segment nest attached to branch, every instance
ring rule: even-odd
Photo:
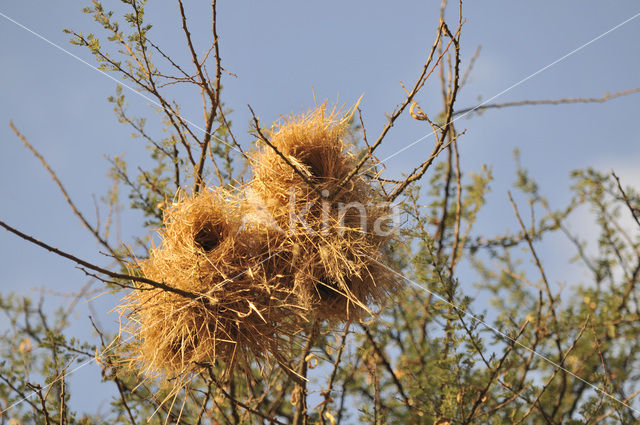
[[[193,298],[143,285],[127,297],[121,307],[131,321],[128,331],[136,336],[134,363],[148,375],[176,376],[195,371],[204,365],[211,365],[217,360],[222,361],[230,368],[239,361],[244,362],[281,348],[289,337],[297,331],[303,311],[290,301],[294,297],[283,275],[275,273],[282,258],[270,245],[270,229],[255,225],[242,227],[243,204],[229,194],[219,190],[179,199],[165,212],[160,245],[152,249],[149,258],[138,265],[145,277],[193,294]]]
[[[254,177],[250,187],[262,201],[283,232],[282,250],[291,253],[294,277],[293,290],[301,305],[313,312],[317,317],[334,321],[355,320],[370,312],[368,305],[381,305],[396,282],[385,267],[380,264],[384,259],[384,247],[391,237],[384,219],[390,212],[388,206],[376,199],[376,192],[360,172],[340,186],[356,165],[356,158],[347,148],[344,140],[348,135],[350,122],[355,108],[342,114],[334,109],[329,112],[324,104],[306,114],[284,118],[282,122],[274,125],[269,133],[270,141],[281,155],[269,146],[264,146],[253,154]]]
[[[187,296],[142,284],[125,299],[120,309],[130,319],[127,331],[137,338],[131,346],[134,366],[149,376],[182,377],[220,360],[230,371],[237,362],[248,364],[271,353],[281,365],[287,363],[286,353],[305,330],[305,324],[315,319],[325,319],[330,322],[356,320],[369,313],[372,305],[381,306],[396,282],[383,263],[391,237],[386,218],[391,210],[376,198],[377,192],[359,172],[345,182],[358,162],[345,143],[354,109],[343,113],[335,110],[327,111],[325,104],[306,114],[285,118],[268,132],[271,145],[258,148],[252,153],[253,179],[243,190],[233,194],[221,189],[210,189],[193,196],[179,195],[172,207],[165,210],[160,245],[151,249],[149,258],[137,264],[144,277],[191,294]]]

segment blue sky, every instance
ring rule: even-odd
[[[283,115],[313,107],[314,97],[350,105],[363,95],[362,110],[370,138],[385,125],[385,115],[404,99],[400,81],[409,84],[417,77],[436,32],[439,2],[326,1],[321,3],[284,1],[268,2],[220,1],[218,14],[222,65],[238,77],[224,76],[223,101],[235,111],[231,116],[236,135],[246,147],[250,144],[248,103],[266,124]],[[106,155],[124,155],[133,166],[148,163],[142,142],[129,138],[130,131],[117,122],[105,98],[114,93],[116,83],[0,16],[0,143],[0,219],[78,256],[104,265],[110,261],[98,253],[100,248],[75,217],[37,160],[20,144],[7,125],[11,119],[50,162],[78,206],[91,220],[95,217],[93,196],[101,197],[108,188]],[[512,150],[519,147],[523,164],[540,183],[542,191],[557,208],[569,201],[569,171],[590,166],[618,172],[624,183],[639,186],[640,133],[637,129],[640,93],[603,104],[528,107],[491,111],[456,122],[458,130],[468,130],[460,141],[462,167],[466,171],[478,170],[483,163],[492,167],[495,182],[480,224],[486,234],[518,227],[505,193],[515,179]],[[460,92],[458,107],[474,106],[480,99],[488,99],[640,12],[636,1],[582,2],[467,2],[464,6],[465,23],[462,38],[463,68],[479,45],[483,46],[468,85]],[[640,16],[500,96],[494,101],[595,96],[640,86]],[[0,233],[0,291],[34,295],[42,288],[51,292],[74,292],[87,280],[72,264],[5,233]],[[93,64],[88,51],[69,44],[63,28],[100,33],[91,19],[80,11],[86,2],[1,1],[0,12]],[[155,24],[150,37],[177,57],[187,60],[176,6],[171,2],[153,2],[147,7],[148,19]],[[382,159],[430,132],[422,123],[401,118],[378,153]],[[414,165],[432,149],[431,137],[388,161],[387,177],[393,178]],[[208,10],[188,9],[199,52],[206,50],[209,34]],[[120,234],[124,242],[146,234],[140,214],[125,212],[120,218]],[[185,117],[199,124],[202,118],[198,93],[174,90]],[[557,281],[569,278],[561,254],[567,245],[560,241],[544,248]],[[435,78],[417,98],[425,112],[436,114],[441,103]],[[153,117],[148,101],[127,92],[131,112]],[[115,323],[116,317],[105,313],[114,306],[111,299],[96,302],[103,323]],[[78,329],[85,329],[87,310],[85,305],[78,310]],[[48,294],[52,307],[66,299]]]

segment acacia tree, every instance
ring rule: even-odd
[[[446,0],[423,67],[379,135],[367,133],[359,110],[352,124],[352,138],[360,161],[342,184],[360,172],[375,184],[384,200],[399,205],[404,219],[386,265],[402,285],[379,314],[364,322],[335,325],[322,324],[309,330],[291,354],[291,371],[279,364],[268,367],[258,362],[237,373],[226,373],[222,364],[208,365],[178,392],[153,380],[147,380],[125,366],[126,338],[95,326],[96,337],[83,342],[66,333],[72,308],[60,309],[52,318],[33,300],[3,294],[0,307],[9,320],[10,331],[0,337],[2,423],[124,423],[297,423],[409,423],[413,424],[634,423],[638,417],[634,399],[640,389],[632,372],[638,363],[639,333],[634,329],[640,315],[637,284],[640,278],[640,195],[634,188],[624,188],[617,176],[590,169],[572,173],[574,197],[562,209],[553,210],[528,173],[519,166],[514,190],[527,199],[528,214],[509,195],[520,230],[512,234],[484,235],[474,226],[492,182],[491,170],[462,171],[455,118],[487,109],[546,103],[600,102],[639,90],[635,89],[599,98],[528,101],[456,108],[457,93],[467,82],[474,60],[462,70],[460,52],[463,18],[461,1],[453,9],[455,20],[445,21]],[[245,146],[235,137],[222,96],[224,71],[219,50],[215,0],[210,5],[212,42],[203,55],[193,41],[182,0],[176,1],[190,63],[179,63],[153,41],[153,32],[144,15],[144,0],[121,0],[129,11],[119,20],[97,0],[84,10],[109,34],[106,39],[68,29],[73,44],[90,50],[102,70],[118,76],[153,103],[165,124],[161,139],[147,128],[145,118],[129,114],[122,86],[111,99],[117,119],[148,144],[155,167],[133,171],[121,157],[110,158],[114,188],[106,199],[112,212],[123,189],[128,193],[130,208],[143,211],[148,229],[162,223],[162,207],[181,190],[197,194],[210,181],[233,189],[246,177]],[[3,228],[71,260],[110,289],[136,292],[138,283],[152,284],[158,290],[172,290],[169,284],[145,280],[131,265],[149,254],[146,240],[132,239],[127,246],[109,236],[110,226],[93,225],[75,205],[50,165],[13,124],[17,137],[42,162],[77,217],[115,261],[110,267],[100,267],[39,241],[1,221]],[[402,113],[424,123],[436,139],[431,154],[408,167],[401,180],[388,179],[376,152]],[[67,403],[75,390],[65,380],[73,362],[95,359],[103,369],[103,380],[111,382],[116,391],[108,417],[70,410]],[[547,277],[536,243],[555,233],[562,234],[575,245],[576,259],[592,276],[591,282],[573,287],[560,298]],[[585,252],[584,243],[567,225],[571,213],[586,204],[599,224],[598,254],[592,257]],[[167,93],[168,86],[195,87],[200,94],[204,120],[199,124],[187,120]],[[468,282],[461,281],[457,269],[463,259],[471,262],[481,289],[493,295],[491,314],[474,310]],[[425,113],[414,99],[428,81],[441,85],[441,110]],[[259,144],[268,142],[255,115],[253,133]],[[639,226],[629,231],[620,224],[626,214]],[[533,273],[524,261],[533,261]]]

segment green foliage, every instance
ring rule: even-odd
[[[637,377],[640,307],[638,285],[640,278],[640,228],[636,224],[640,209],[639,189],[620,187],[616,177],[591,169],[574,171],[571,175],[573,198],[561,209],[552,209],[536,182],[521,165],[517,151],[514,194],[527,202],[526,215],[514,201],[514,214],[522,224],[517,232],[486,236],[476,227],[493,179],[491,168],[461,172],[455,128],[445,134],[448,143],[429,172],[423,188],[416,181],[409,185],[397,204],[405,219],[397,241],[388,247],[389,266],[407,278],[382,312],[368,322],[348,325],[318,324],[319,333],[308,329],[309,349],[293,343],[290,365],[280,359],[237,366],[234,373],[225,373],[224,365],[213,365],[177,392],[126,367],[126,335],[108,334],[96,327],[90,344],[68,336],[73,304],[51,313],[30,300],[9,295],[0,297],[0,311],[7,317],[0,340],[0,401],[14,423],[108,424],[155,423],[319,423],[502,424],[525,423],[633,423],[638,417],[624,404],[638,392]],[[220,80],[211,81],[201,59],[187,72],[150,41],[152,26],[145,21],[144,1],[123,0],[125,29],[98,0],[84,10],[104,31],[105,37],[68,30],[73,44],[90,49],[102,70],[117,74],[154,100],[156,113],[146,118],[131,115],[121,86],[109,100],[119,122],[132,128],[132,136],[149,150],[148,165],[132,167],[123,156],[109,156],[111,188],[102,200],[111,213],[120,207],[122,190],[128,195],[128,208],[142,212],[146,231],[161,225],[163,209],[179,191],[197,191],[207,182],[232,188],[241,184],[245,173],[233,151],[238,149],[228,117],[232,112],[219,100]],[[108,414],[70,411],[68,403],[81,390],[69,384],[64,377],[97,355],[104,385],[113,392]],[[548,278],[544,266],[544,242],[562,236],[575,248],[574,266],[583,271],[561,288]],[[163,87],[178,84],[200,90],[203,101],[205,133],[198,132],[180,114],[179,104],[166,97]],[[588,210],[598,234],[596,252],[588,250],[587,239],[592,230],[570,229],[575,215]],[[371,154],[358,138],[362,129],[353,122],[353,143],[359,159]],[[139,274],[127,261],[131,253],[122,247],[118,252],[120,269]],[[431,126],[437,136],[443,135],[446,107]],[[301,386],[294,371],[303,371],[311,382]],[[105,241],[112,232],[111,218],[103,230]],[[110,289],[127,282],[109,282]],[[390,182],[377,179],[383,190]],[[216,53],[216,38],[210,48]]]

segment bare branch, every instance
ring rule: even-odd
[[[319,323],[315,321],[311,324],[311,329],[307,336],[307,340],[301,355],[300,362],[297,373],[300,376],[305,379],[301,382],[298,382],[294,391],[298,395],[295,414],[292,423],[294,425],[307,425],[308,421],[307,402],[307,383],[306,379],[308,368],[309,356],[315,340],[318,329]]]
[[[14,126],[13,121],[8,124],[21,141],[42,164],[58,187],[66,201],[69,205],[76,216],[80,219],[83,224],[106,249],[117,259],[119,258],[115,251],[111,247],[109,243],[101,236],[97,228],[90,224],[84,216],[78,209],[56,174],[42,155],[31,145],[23,134]]]
[[[202,177],[209,144],[211,140],[213,124],[215,120],[219,102],[220,88],[221,68],[217,34],[216,29],[216,12],[215,1],[212,2],[212,22],[214,38],[214,48],[216,60],[216,85],[215,89],[209,85],[201,64],[193,45],[190,32],[187,25],[187,21],[182,0],[178,0],[179,9],[182,21],[182,27],[192,59],[192,61],[197,71],[199,81],[199,85],[207,94],[210,100],[211,104],[205,125],[204,137],[201,146],[201,151],[199,159],[195,169],[194,184],[194,192],[198,193],[203,184]]]
[[[252,115],[254,124],[255,130],[260,140],[267,144],[280,158],[284,160],[286,164],[292,168],[295,173],[299,175],[308,186],[315,191],[318,195],[322,196],[321,192],[306,175],[283,154],[262,132],[260,126],[259,121],[250,105],[248,105]]]
[[[473,107],[469,107],[458,110],[454,112],[454,116],[464,115],[473,112],[477,112],[489,109],[495,109],[520,106],[533,105],[556,105],[582,103],[602,103],[624,96],[640,92],[640,87],[617,92],[611,94],[607,93],[601,97],[581,98],[583,97],[555,99],[531,100],[527,100],[490,104],[483,104]]]
[[[372,345],[381,362],[387,371],[391,376],[394,383],[403,401],[405,406],[410,410],[413,406],[411,401],[407,395],[403,385],[402,384],[385,355],[373,337],[368,327],[361,323],[360,327],[364,330],[368,340]]]
[[[411,91],[403,102],[394,112],[390,117],[386,125],[383,129],[377,140],[369,147],[368,152],[357,164],[351,172],[344,177],[342,181],[338,184],[338,188],[337,192],[352,178],[357,174],[362,167],[369,159],[373,153],[380,145],[388,132],[394,124],[397,119],[411,102],[423,86],[428,78],[440,61],[444,52],[439,57],[430,72],[429,68],[433,59],[435,51],[440,43],[441,36],[446,23],[441,20],[437,33],[436,39],[431,48],[427,59],[420,75]]]
[[[632,206],[626,194],[621,185],[620,179],[618,177],[615,173],[616,172],[612,171],[611,175],[615,178],[617,185],[617,186],[622,196],[624,201],[631,213],[636,223],[640,226],[640,220],[638,216],[638,207],[636,207]]]
[[[451,128],[453,121],[453,109],[459,89],[460,46],[459,40],[461,29],[461,22],[455,35],[452,34],[445,22],[442,22],[442,30],[449,37],[455,48],[454,55],[453,75],[451,83],[452,87],[450,93],[447,97],[446,115],[444,121],[444,125],[441,130],[441,134],[429,158],[422,164],[411,172],[401,185],[400,185],[389,195],[388,200],[393,201],[402,193],[406,190],[407,186],[413,182],[420,180],[440,152]],[[450,143],[458,136],[455,136],[448,142]]]
[[[158,282],[142,277],[113,272],[90,263],[58,249],[29,236],[1,221],[0,226],[20,237],[25,240],[41,247],[55,254],[68,259],[78,264],[87,268],[116,279],[121,279],[144,283],[150,285],[154,288],[174,293],[190,299],[202,299],[200,295],[172,287],[164,283]]]
[[[32,384],[28,383],[25,385],[37,394],[41,404],[41,411],[44,417],[45,421],[45,425],[51,425],[51,420],[50,415],[48,409],[46,405],[46,399],[42,392],[42,387],[38,384]]]

